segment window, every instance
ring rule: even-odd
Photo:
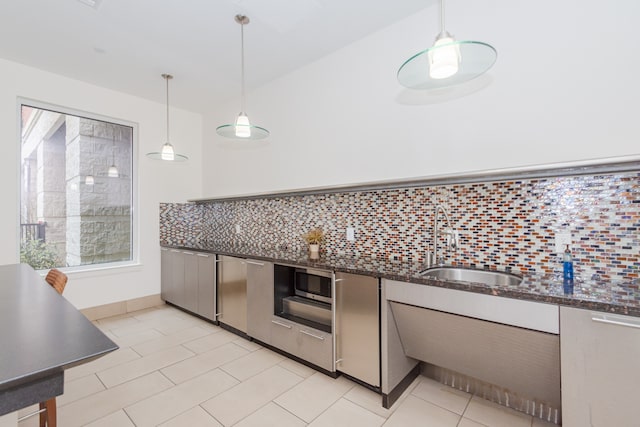
[[[123,122],[106,121],[96,116],[72,114],[58,107],[54,109],[32,102],[20,102],[21,122],[20,255],[21,261],[30,264],[36,269],[46,269],[56,267],[77,267],[113,263],[129,263],[134,260],[133,235],[133,158],[134,126]]]

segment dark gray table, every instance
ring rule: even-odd
[[[117,349],[119,347],[81,314],[77,309],[45,282],[43,278],[29,266],[24,264],[0,265],[0,416],[62,394],[64,373],[65,369],[88,362]]]

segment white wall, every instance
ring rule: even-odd
[[[640,95],[637,23],[640,19],[640,3],[628,0],[611,2],[596,0],[531,1],[488,0],[476,1],[450,0],[447,4],[447,29],[460,40],[469,39],[487,42],[498,48],[498,61],[488,74],[460,87],[435,94],[406,90],[396,82],[396,72],[400,65],[413,54],[429,46],[439,30],[436,6],[427,9],[249,93],[247,112],[253,123],[267,128],[273,133],[267,143],[228,143],[215,134],[215,126],[232,122],[240,107],[235,99],[204,116],[204,158],[215,160],[217,166],[203,171],[203,196],[215,196],[372,181],[640,154],[638,107]],[[247,57],[248,74],[252,61]]]
[[[3,148],[3,155],[0,159],[1,198],[4,206],[0,211],[0,227],[2,239],[0,246],[0,264],[19,262],[18,244],[19,202],[19,126],[17,114],[17,97],[24,97],[66,107],[130,121],[138,124],[138,164],[138,201],[140,266],[93,272],[72,273],[64,295],[79,309],[160,293],[160,264],[158,218],[158,204],[162,201],[184,201],[201,195],[201,169],[202,119],[201,115],[175,109],[171,110],[171,140],[178,151],[190,156],[190,160],[182,164],[168,164],[147,159],[144,154],[151,151],[158,151],[165,140],[165,105],[152,102],[56,75],[8,61],[0,60],[0,138]],[[158,90],[163,91],[163,83],[159,79]]]

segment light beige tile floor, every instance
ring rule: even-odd
[[[68,370],[65,374],[65,394],[58,398],[58,423],[61,427],[92,426],[128,427],[133,426],[232,426],[247,427],[258,426],[301,427],[305,426],[360,427],[378,426],[479,427],[549,427],[553,425],[440,384],[420,376],[390,409],[383,409],[379,395],[343,377],[334,379],[172,307],[160,306],[93,322],[120,346],[119,350],[93,362]],[[38,426],[38,416],[20,422],[19,427]],[[20,415],[35,411],[34,406],[20,411]]]

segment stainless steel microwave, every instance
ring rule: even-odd
[[[332,282],[333,276],[332,272],[328,271],[300,268],[295,268],[295,295],[331,304],[332,302]]]

